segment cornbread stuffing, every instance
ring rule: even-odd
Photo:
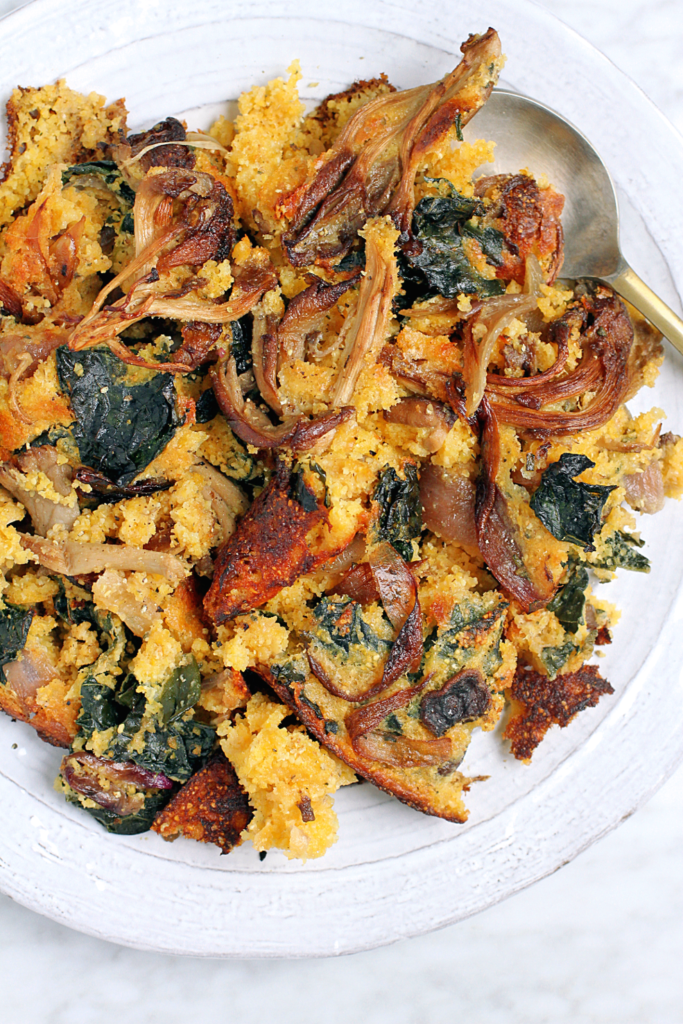
[[[424,813],[464,823],[471,778],[464,764],[473,731],[492,731],[508,708],[504,739],[515,758],[527,762],[548,732],[614,692],[589,658],[617,634],[618,610],[594,591],[620,569],[649,572],[635,514],[652,514],[683,491],[683,440],[663,426],[660,408],[634,417],[626,404],[642,386],[652,387],[663,357],[660,336],[601,282],[561,280],[563,198],[541,174],[487,175],[496,140],[463,141],[462,129],[487,100],[503,64],[499,38],[492,29],[463,43],[461,62],[441,82],[402,92],[381,75],[327,98],[308,115],[298,95],[299,69],[242,95],[234,124],[222,117],[204,134],[170,116],[147,131],[130,134],[124,102],[76,94],[65,83],[15,90],[8,105],[9,153],[0,188],[0,708],[66,751],[55,787],[110,832],[208,841],[226,853],[243,841],[302,860],[320,857],[337,839],[336,790],[363,778]]]

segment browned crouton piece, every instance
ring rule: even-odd
[[[185,784],[156,818],[151,828],[165,839],[171,841],[180,836],[218,845],[224,855],[241,843],[241,834],[248,825],[253,813],[244,792],[230,763],[219,751]]]
[[[204,608],[217,624],[260,606],[299,577],[316,567],[317,559],[306,544],[306,536],[313,527],[327,518],[326,510],[312,502],[312,507],[305,508],[290,491],[290,470],[281,462],[269,484],[242,519],[236,531],[218,552],[212,585],[205,598]]]
[[[513,702],[513,712],[503,737],[510,740],[512,753],[518,759],[529,762],[533,752],[553,723],[565,728],[580,711],[596,706],[601,695],[614,693],[611,683],[601,677],[595,665],[583,665],[578,671],[558,676],[553,680],[531,669],[519,666],[509,691]]]

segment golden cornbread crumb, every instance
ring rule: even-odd
[[[340,787],[356,781],[354,773],[310,738],[302,727],[280,728],[289,711],[282,705],[273,703],[264,694],[256,694],[250,700],[243,715],[238,715],[234,724],[224,723],[218,727],[223,751],[232,764],[254,810],[254,817],[242,836],[251,840],[258,851],[279,848],[287,857],[305,860],[320,857],[336,841],[338,824],[330,796]]]
[[[241,672],[258,664],[271,662],[285,651],[290,631],[277,622],[275,617],[255,612],[244,616],[239,616],[228,626],[218,626],[218,637],[221,645],[217,651],[226,668],[233,668]]]

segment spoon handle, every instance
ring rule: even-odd
[[[653,292],[631,268],[627,267],[624,271],[609,280],[611,285],[620,296],[625,299],[638,309],[669,341],[679,352],[683,355],[683,320],[660,298]]]

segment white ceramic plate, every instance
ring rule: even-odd
[[[470,793],[471,818],[465,827],[422,816],[364,784],[338,793],[340,841],[323,860],[302,865],[272,852],[262,864],[250,845],[222,858],[216,848],[181,840],[170,846],[154,835],[114,838],[51,791],[61,753],[41,743],[27,726],[0,719],[0,886],[20,903],[85,932],[140,948],[205,956],[318,956],[360,950],[433,929],[477,912],[558,868],[632,812],[672,772],[683,754],[683,687],[678,652],[683,621],[683,510],[671,502],[662,514],[641,524],[654,570],[650,575],[624,574],[607,592],[624,612],[601,669],[617,690],[565,730],[553,729],[528,768],[512,760],[495,734],[476,737],[464,766],[469,773],[491,775]],[[303,61],[303,97],[313,99],[384,71],[399,88],[434,80],[453,67],[463,38],[493,24],[509,60],[501,83],[541,100],[569,118],[598,146],[617,183],[622,207],[624,252],[638,273],[678,310],[683,277],[683,207],[680,190],[683,141],[637,88],[586,42],[528,0],[492,0],[474,5],[463,0],[369,0],[274,2],[119,0],[39,0],[5,19],[0,26],[0,99],[3,104],[14,85],[39,85],[64,75],[73,88],[127,98],[132,128],[147,126],[167,115],[191,111],[192,127],[200,127],[243,90],[283,73],[294,56]],[[666,428],[683,433],[682,367],[671,351],[659,384],[640,404],[665,406],[669,415]]]

